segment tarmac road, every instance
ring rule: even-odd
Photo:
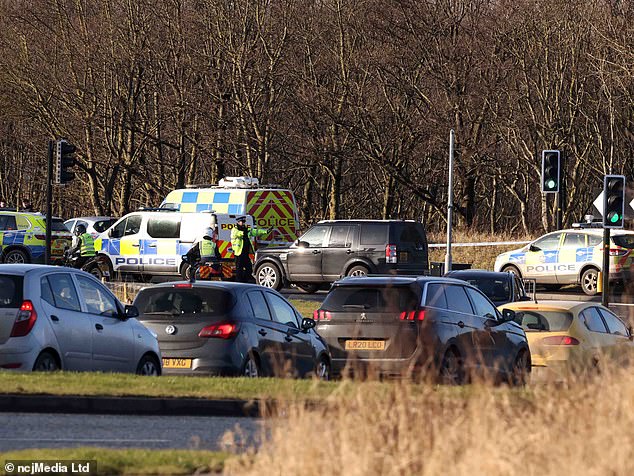
[[[109,448],[180,449],[196,449],[241,451],[255,444],[262,426],[262,420],[254,418],[200,417],[186,416],[153,416],[17,413],[0,413],[0,452],[32,448],[67,448],[91,446]],[[232,438],[222,438],[226,431],[234,431],[240,428],[248,438],[244,443],[232,444]]]

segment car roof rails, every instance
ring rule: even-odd
[[[141,207],[136,210],[138,211],[148,211],[169,212],[176,212],[181,211],[177,208],[173,208],[163,207],[164,208],[158,207]]]

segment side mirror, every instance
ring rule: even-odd
[[[519,301],[531,301],[531,298],[528,296],[525,295],[520,297]]]
[[[126,319],[129,318],[135,318],[139,316],[140,314],[138,310],[135,306],[131,305],[125,305],[124,311],[124,315]]]
[[[514,310],[510,309],[503,309],[502,312],[502,322],[507,322],[514,321],[516,317],[516,314]]]
[[[308,242],[297,240],[297,246],[301,248],[309,248],[309,246],[310,246]]]
[[[302,318],[301,328],[303,331],[307,331],[311,329],[315,328],[316,324],[315,320],[311,318]]]
[[[534,252],[542,251],[540,250],[542,249],[532,243],[530,246],[529,244],[529,251]]]

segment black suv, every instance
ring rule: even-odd
[[[260,285],[278,290],[285,284],[293,284],[307,292],[315,292],[323,283],[331,283],[343,276],[361,276],[372,274],[422,275],[428,272],[428,250],[425,230],[420,222],[400,220],[331,220],[321,221],[309,229],[291,245],[286,247],[266,248],[257,251],[254,269],[256,282]]]

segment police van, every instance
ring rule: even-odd
[[[594,295],[598,293],[598,275],[602,268],[603,248],[603,228],[573,228],[549,233],[519,249],[500,254],[495,260],[494,271],[512,272],[522,278],[534,278],[537,283],[553,289],[570,284],[580,284],[585,294]],[[634,232],[623,230],[612,230],[610,244],[610,280],[622,280],[630,271],[634,254]]]
[[[292,191],[274,186],[261,186],[257,178],[242,176],[240,177],[226,177],[220,180],[218,185],[190,186],[184,189],[178,189],[169,193],[161,204],[161,208],[175,209],[181,212],[200,212],[213,210],[217,213],[240,215],[250,215],[256,227],[262,229],[273,228],[272,232],[259,242],[264,245],[288,245],[297,240],[299,228],[299,220],[296,202]],[[226,245],[221,245],[221,253],[224,258],[233,258],[232,254],[228,252]]]
[[[144,209],[125,215],[99,236],[94,242],[98,255],[107,258],[110,270],[116,273],[128,273],[150,276],[187,276],[186,267],[182,261],[182,255],[186,254],[197,240],[201,239],[207,228],[211,227],[217,234],[217,247],[226,250],[225,255],[232,255],[230,235],[238,215],[217,213],[212,211],[193,213],[183,213],[167,208],[160,209]],[[253,218],[247,215],[247,224],[253,227]]]

